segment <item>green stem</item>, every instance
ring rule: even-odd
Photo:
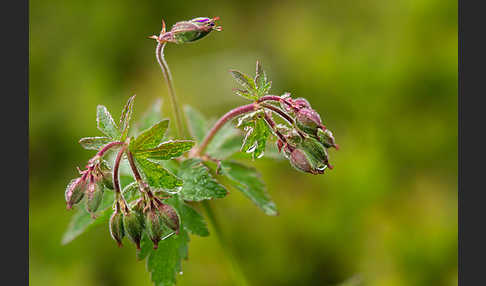
[[[182,116],[178,104],[175,91],[173,86],[173,82],[171,73],[168,65],[165,59],[164,54],[164,50],[166,42],[162,43],[158,42],[156,49],[156,57],[161,69],[168,87],[169,96],[171,100],[172,108],[174,112],[175,119],[176,125],[176,133],[178,137],[181,137],[183,133],[183,125]]]
[[[206,200],[202,201],[202,205],[205,211],[207,216],[213,227],[215,233],[219,242],[223,249],[231,264],[231,268],[234,279],[237,285],[245,286],[249,285],[249,284],[242,270],[236,260],[231,250],[224,237],[219,224],[209,203],[210,202]]]

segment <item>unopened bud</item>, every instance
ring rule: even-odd
[[[293,100],[293,105],[294,103],[295,108],[299,109],[304,108],[311,108],[311,106],[309,102],[304,98],[297,98]]]
[[[109,224],[109,228],[111,236],[117,243],[120,248],[122,245],[122,240],[125,235],[124,227],[123,222],[123,215],[118,209],[116,210],[115,210],[110,219]]]
[[[109,189],[113,190],[114,188],[112,180],[112,172],[111,170],[105,162],[103,161],[100,165],[100,172],[102,177],[102,181],[105,187],[106,187]]]
[[[169,232],[168,228],[166,227],[159,210],[156,208],[150,208],[146,213],[145,218],[145,222],[147,233],[149,237],[152,241],[154,245],[153,248],[156,249],[158,248],[158,244],[164,234],[168,234]]]
[[[327,148],[334,147],[337,151],[339,148],[339,147],[335,142],[335,140],[331,131],[328,129],[324,130],[320,129],[317,132],[317,137],[318,137],[320,142]]]
[[[169,32],[161,34],[158,40],[163,41],[172,42],[178,44],[193,42],[198,40],[204,37],[214,30],[221,31],[222,27],[216,25],[215,21],[219,20],[219,17],[211,18],[202,17],[198,17],[193,19],[189,21],[183,21],[175,23]]]
[[[71,180],[66,189],[65,193],[65,197],[67,205],[67,209],[71,209],[73,205],[79,203],[82,199],[84,195],[84,192],[85,182],[81,177],[76,179]]]
[[[327,152],[324,146],[320,142],[315,139],[311,137],[307,137],[303,142],[294,149],[290,151],[288,156],[292,166],[301,171],[314,174],[322,174],[329,165]]]
[[[316,134],[318,129],[323,127],[323,125],[320,117],[318,113],[314,110],[310,108],[301,108],[296,114],[296,123],[299,129],[309,134],[314,135]]]
[[[144,220],[140,213],[133,211],[135,210],[131,211],[123,217],[123,222],[126,233],[128,237],[131,241],[135,243],[137,250],[140,250],[140,243],[142,235],[144,228]]]
[[[163,215],[165,223],[168,227],[177,233],[179,232],[179,218],[177,213],[173,207],[169,205],[165,204],[160,204],[159,207],[160,210]]]
[[[99,182],[94,182],[90,184],[87,191],[86,209],[90,214],[91,212],[93,219],[94,217],[93,213],[97,211],[101,203],[103,197],[104,189],[103,185],[101,181],[97,181]]]

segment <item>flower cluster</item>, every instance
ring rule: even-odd
[[[291,99],[289,92],[280,97],[280,103],[281,107],[294,121],[294,126],[290,127],[280,125],[276,127],[278,132],[280,133],[280,137],[277,142],[278,149],[288,158],[292,166],[301,171],[313,174],[322,174],[326,168],[332,169],[333,167],[329,162],[327,149],[333,146],[336,150],[339,148],[335,141],[332,132],[324,126],[320,116],[311,106],[307,100],[303,98]]]
[[[120,247],[122,244],[122,240],[126,235],[136,246],[137,250],[140,250],[140,244],[144,230],[153,243],[153,248],[157,250],[159,241],[163,240],[174,234],[179,234],[180,221],[177,213],[173,207],[162,202],[162,198],[156,197],[148,187],[149,186],[143,186],[145,196],[136,200],[128,206],[122,197],[118,197],[114,207],[114,211],[110,219],[109,224],[110,234]]]
[[[65,192],[65,197],[67,205],[67,209],[71,209],[73,205],[80,203],[85,196],[86,198],[86,209],[94,218],[94,214],[98,209],[102,200],[104,191],[104,187],[111,189],[113,189],[110,170],[104,161],[97,160],[97,162],[88,163],[86,171],[79,171],[81,176],[72,180],[68,185]]]

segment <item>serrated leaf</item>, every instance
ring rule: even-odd
[[[231,181],[233,186],[239,190],[250,199],[268,215],[276,215],[278,214],[275,203],[271,200],[270,196],[266,192],[264,184],[261,179],[259,174],[255,169],[234,161],[222,161],[221,166],[223,174]]]
[[[85,149],[90,150],[98,150],[102,148],[105,145],[111,142],[112,141],[110,138],[106,137],[84,137],[86,138],[82,138],[79,140],[79,144]]]
[[[191,233],[197,235],[204,237],[209,235],[209,231],[202,215],[193,208],[185,203],[181,203],[181,208],[179,209],[179,213],[184,224],[184,228]]]
[[[257,60],[256,66],[256,70],[255,83],[259,91],[262,91],[266,83],[267,79],[266,74],[262,67],[261,63],[258,61]]]
[[[136,95],[133,95],[133,96],[129,98],[126,104],[123,109],[119,122],[119,126],[121,135],[120,141],[124,141],[126,138],[128,134],[130,121],[133,108],[134,100],[134,99]]]
[[[134,151],[134,155],[135,155],[141,158],[148,158],[158,160],[167,160],[181,156],[184,153],[190,150],[194,146],[195,142],[190,140],[175,140],[173,141],[169,141],[162,143],[158,146],[152,149],[138,150]]]
[[[254,100],[258,99],[258,96],[256,96],[252,93],[239,89],[233,89],[233,90],[235,93],[237,95],[247,99]]]
[[[246,75],[236,70],[230,70],[230,72],[233,78],[242,86],[248,91],[251,92],[255,91],[256,87],[255,86],[254,80]]]
[[[202,164],[201,160],[197,159],[189,159],[184,161],[181,165],[178,175],[184,182],[180,194],[183,199],[189,201],[199,201],[216,198],[222,198],[227,194],[227,190],[212,177],[207,167]]]
[[[107,136],[111,138],[116,140],[120,138],[120,132],[113,118],[105,106],[101,105],[97,105],[97,126],[99,130]]]
[[[253,159],[260,158],[264,155],[266,143],[271,133],[268,125],[263,118],[257,117],[255,119],[247,123],[244,129],[246,133],[241,149],[242,151],[247,153],[251,153]]]
[[[192,107],[188,105],[184,106],[184,111],[187,119],[188,127],[190,133],[193,138],[195,138],[198,143],[202,142],[208,130],[208,125],[207,121],[201,113]]]
[[[135,161],[142,171],[142,175],[144,176],[146,180],[149,185],[155,188],[174,189],[174,188],[182,186],[183,181],[174,175],[164,168],[159,164],[153,162],[146,159],[135,156]]]
[[[137,130],[142,131],[140,130],[145,130],[149,128],[155,124],[163,120],[162,113],[161,114],[162,105],[162,101],[159,97],[142,116],[142,117],[137,124]]]
[[[114,193],[105,189],[103,197],[99,210],[96,214],[97,218],[93,219],[90,214],[85,209],[83,200],[77,207],[76,212],[73,216],[65,232],[61,241],[62,245],[66,245],[90,228],[96,225],[99,225],[108,221],[111,214],[111,206],[113,205],[114,197]]]
[[[130,151],[135,152],[139,150],[154,148],[158,146],[161,142],[168,127],[169,120],[162,120],[148,129],[144,131],[139,135],[134,139],[136,140],[131,141],[129,147]]]
[[[189,238],[188,233],[183,228],[178,235],[174,235],[166,239],[159,242],[158,249],[149,251],[146,264],[147,269],[150,273],[151,279],[155,286],[171,286],[175,285],[177,276],[182,270],[182,260],[187,258],[187,253]]]

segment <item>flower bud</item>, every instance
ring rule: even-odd
[[[171,229],[177,233],[179,232],[179,218],[177,213],[173,207],[169,205],[165,204],[160,204],[159,207],[164,218],[164,221],[167,226]]]
[[[102,161],[100,164],[100,172],[102,177],[102,181],[105,187],[109,189],[113,190],[114,188],[112,180],[112,173],[106,162]]]
[[[123,222],[126,233],[128,237],[131,241],[135,243],[137,250],[140,250],[140,243],[145,223],[143,217],[140,213],[134,210],[133,210],[126,214],[123,218]]]
[[[79,203],[82,199],[84,195],[85,182],[82,177],[79,178],[71,180],[66,189],[65,193],[65,197],[67,205],[67,209],[71,209],[73,205]]]
[[[315,139],[311,137],[307,137],[302,143],[292,150],[288,150],[288,157],[292,166],[298,170],[309,173],[316,174],[322,174],[329,165],[327,152],[324,146],[320,142]]]
[[[189,21],[184,21],[178,22],[174,24],[170,31],[161,35],[159,40],[163,41],[172,42],[178,44],[193,42],[198,40],[206,36],[213,30],[221,31],[221,27],[216,25],[215,21],[219,20],[219,17],[211,18],[202,17],[198,17],[193,19]]]
[[[339,148],[339,147],[335,142],[335,140],[331,131],[328,129],[324,130],[320,129],[317,132],[317,137],[318,137],[320,142],[327,148],[334,147],[337,151]]]
[[[120,248],[122,245],[122,240],[125,234],[123,222],[123,215],[118,209],[116,210],[115,210],[110,219],[109,224],[109,228],[111,236],[117,243]]]
[[[318,129],[320,128],[324,129],[323,126],[321,119],[318,113],[314,110],[310,108],[301,108],[296,114],[296,123],[298,128],[307,133],[312,135],[316,135]]]
[[[152,241],[154,245],[153,248],[156,249],[158,248],[158,244],[162,237],[170,232],[168,228],[166,227],[163,219],[160,212],[157,208],[150,208],[146,213],[145,219],[145,223],[148,236]]]
[[[94,182],[89,185],[88,188],[87,192],[86,209],[90,214],[91,212],[93,219],[94,217],[95,219],[94,214],[98,209],[101,203],[103,197],[104,189],[103,185],[101,181],[97,181],[99,182]]]
[[[297,98],[293,100],[293,105],[294,103],[295,108],[299,109],[304,108],[309,108],[310,110],[311,106],[310,103],[304,98]]]

